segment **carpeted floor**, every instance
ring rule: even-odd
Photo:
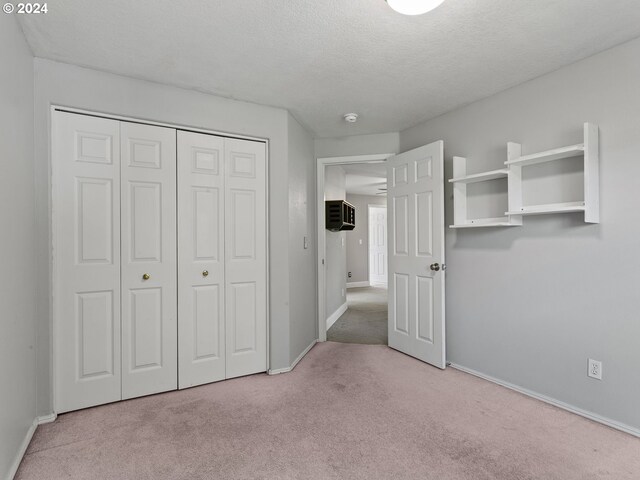
[[[348,309],[334,324],[327,332],[327,340],[335,342],[388,345],[388,322],[387,289],[379,287],[348,288],[347,295]]]
[[[17,475],[17,479],[230,479],[320,479],[549,480],[640,479],[640,440],[453,369],[442,371],[383,346],[346,344],[329,342],[315,346],[293,372],[276,376],[258,375],[122,402],[62,415],[55,423],[39,426]]]

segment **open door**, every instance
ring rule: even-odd
[[[444,198],[443,141],[439,141],[389,158],[387,162],[388,198],[388,271],[389,315],[388,330],[389,346],[439,368],[445,368],[445,349]]]

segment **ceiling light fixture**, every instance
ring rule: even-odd
[[[405,15],[419,15],[424,14],[436,8],[444,2],[444,0],[385,0],[393,10]]]

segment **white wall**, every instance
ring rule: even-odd
[[[347,280],[349,283],[354,282],[362,282],[369,281],[369,224],[368,205],[387,205],[387,196],[365,195],[351,194],[347,193],[346,200],[354,206],[356,210],[356,225],[354,229],[346,234],[347,252],[347,272],[352,272],[352,277]]]
[[[289,259],[290,279],[290,364],[317,338],[317,285],[315,245],[316,238],[315,177],[315,169],[316,165],[313,148],[313,138],[296,120],[293,116],[288,115],[289,200],[289,235],[290,255]],[[304,248],[304,237],[307,237],[307,249]]]
[[[506,157],[506,141],[522,142],[524,153],[581,142],[582,122],[589,121],[600,125],[600,145],[601,224],[585,225],[580,214],[525,217],[524,227],[485,229],[447,230],[447,360],[526,388],[636,428],[640,428],[640,302],[638,294],[640,278],[640,40],[635,40],[400,133],[402,152],[439,139],[445,140],[446,176],[451,179],[451,156],[467,156],[472,173],[501,167]],[[588,357],[603,361],[603,381],[587,378]],[[561,185],[546,184],[537,194],[565,195]],[[447,224],[452,223],[451,188],[447,182]],[[570,166],[567,178],[571,183],[575,176]],[[529,178],[531,187],[538,179]]]
[[[0,263],[2,271],[0,278],[0,304],[2,308],[0,325],[0,478],[6,478],[11,474],[22,445],[36,417],[35,334],[34,280],[40,273],[36,268],[34,241],[36,236],[34,202],[33,119],[33,58],[14,16],[0,14],[0,57],[2,64],[0,71]]]
[[[393,132],[380,134],[362,135],[343,137],[317,138],[314,142],[315,156],[319,158],[327,157],[348,156],[371,154],[394,153],[399,152],[399,133]]]
[[[336,232],[325,230],[326,254],[325,258],[326,266],[326,317],[328,318],[346,302],[346,231]],[[325,200],[346,200],[346,195],[345,187],[346,177],[344,169],[338,165],[325,167]]]
[[[270,280],[270,369],[287,368],[290,364],[290,337],[289,227],[289,188],[297,188],[295,181],[289,182],[288,156],[288,115],[285,110],[226,99],[187,90],[40,59],[35,59],[35,153],[36,157],[37,257],[39,273],[36,279],[38,319],[38,410],[41,415],[51,412],[51,359],[50,272],[50,164],[49,155],[50,105],[54,104],[175,124],[255,136],[269,139],[269,146]],[[311,271],[303,274],[313,275]]]

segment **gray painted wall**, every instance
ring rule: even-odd
[[[334,312],[346,302],[346,240],[347,232],[332,232],[326,229],[326,318],[330,317]],[[325,169],[325,200],[346,200],[345,183],[345,172],[341,166],[327,166]]]
[[[290,347],[289,302],[290,292],[289,271],[289,188],[298,188],[289,180],[288,157],[288,115],[285,110],[230,100],[197,92],[40,59],[35,59],[35,154],[36,158],[37,258],[40,273],[36,276],[38,323],[38,411],[41,415],[50,413],[52,408],[51,391],[51,379],[50,252],[50,166],[49,154],[50,105],[54,104],[182,125],[255,136],[270,139],[269,148],[270,276],[270,366],[273,370],[290,366]]]
[[[7,478],[22,444],[36,416],[35,339],[35,307],[33,301],[36,264],[34,256],[35,222],[34,198],[33,121],[33,58],[13,15],[0,15],[0,57],[2,61],[0,72],[0,263],[3,273],[0,277],[0,303],[2,310],[0,321],[0,427],[0,478]]]
[[[358,282],[369,281],[369,257],[368,259],[369,228],[368,205],[386,205],[387,201],[386,196],[346,194],[346,200],[356,207],[356,227],[346,235],[347,239],[347,272],[352,272],[352,277],[347,280],[349,282]]]
[[[585,225],[580,214],[551,215],[525,218],[523,227],[446,231],[447,265],[447,360],[640,429],[640,331],[638,287],[640,283],[640,187],[640,40],[635,40],[400,133],[402,152],[441,138],[445,142],[446,176],[451,179],[451,156],[467,156],[471,173],[501,167],[506,157],[506,141],[521,142],[524,154],[580,142],[582,123],[586,120],[600,125],[600,148],[601,224]],[[526,180],[542,194],[560,197],[566,194],[558,184],[535,185],[547,175],[541,172]],[[587,357],[603,361],[603,381],[587,378]],[[453,221],[451,189],[447,183],[446,223]],[[567,179],[573,182],[570,165]],[[567,194],[575,195],[573,186]]]
[[[365,135],[360,135],[345,137],[321,138],[315,139],[314,143],[315,147],[315,156],[319,158],[341,156],[349,156],[369,154],[394,153],[399,152],[399,132]]]
[[[288,115],[289,200],[289,240],[290,296],[290,364],[317,338],[317,285],[315,245],[316,241],[315,174],[316,163],[314,156],[312,137],[296,120],[293,116]],[[304,248],[304,237],[307,237],[307,249]]]

